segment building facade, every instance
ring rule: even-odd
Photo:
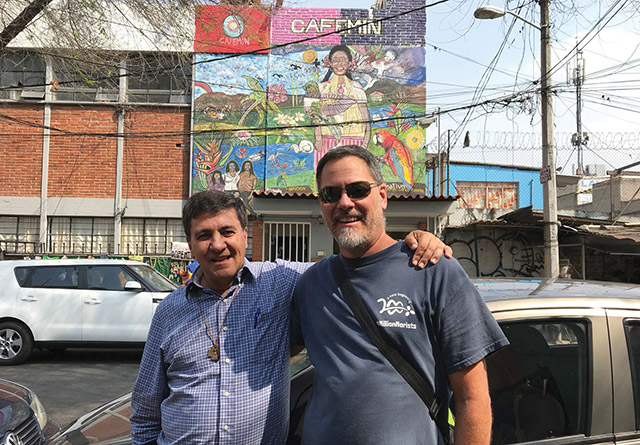
[[[282,258],[308,261],[334,252],[333,240],[323,225],[315,196],[315,168],[319,155],[337,145],[354,142],[383,157],[383,173],[392,197],[387,215],[389,231],[399,236],[419,226],[437,232],[452,207],[453,198],[425,196],[425,133],[415,119],[424,116],[426,64],[424,48],[425,10],[408,1],[395,1],[378,10],[277,8],[218,6],[200,7],[181,18],[194,26],[178,44],[161,44],[147,36],[128,35],[110,42],[93,62],[70,66],[63,57],[43,54],[31,38],[16,39],[11,51],[2,56],[0,75],[0,175],[0,247],[6,255],[107,255],[167,256],[176,241],[185,241],[180,220],[182,205],[191,193],[206,189],[221,189],[244,198],[251,210],[249,257],[256,260]]]

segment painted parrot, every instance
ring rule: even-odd
[[[409,189],[413,189],[414,177],[413,159],[410,149],[397,137],[383,129],[378,129],[374,135],[373,139],[375,144],[379,145],[386,150],[382,160],[390,166],[394,174],[398,176],[401,180]]]

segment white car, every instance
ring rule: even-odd
[[[24,362],[29,356],[33,348],[61,348],[73,346],[107,346],[111,347],[142,346],[146,339],[152,316],[158,303],[178,286],[146,264],[135,261],[101,259],[67,260],[24,260],[0,262],[0,365],[14,365]]]

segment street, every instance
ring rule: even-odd
[[[62,427],[96,407],[120,395],[131,391],[137,374],[142,351],[141,349],[68,349],[64,351],[35,351],[26,363],[16,366],[7,366],[0,368],[1,377],[27,386],[37,394],[47,411],[49,417]]]

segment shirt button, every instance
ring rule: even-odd
[[[226,390],[223,394],[225,395],[223,396],[229,396],[229,392],[227,391]]]
[[[228,425],[224,425],[223,428],[226,432],[229,428],[229,426]]]
[[[228,358],[226,358],[225,361],[225,363],[230,363],[230,359]]]
[[[228,327],[226,326],[224,326],[223,329],[223,331],[227,331]]]

